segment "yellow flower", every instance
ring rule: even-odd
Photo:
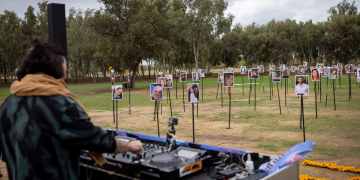
[[[127,74],[129,71],[130,70],[126,70],[125,73]]]
[[[174,69],[177,70],[177,68]]]
[[[112,70],[114,69],[111,67],[109,67],[110,72]]]

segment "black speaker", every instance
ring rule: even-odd
[[[67,51],[66,30],[66,21],[65,8],[65,4],[61,4],[51,3],[47,5],[48,15],[48,25],[49,43],[56,44],[60,46],[63,50],[67,57]]]

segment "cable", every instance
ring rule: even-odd
[[[244,161],[244,156],[249,153],[247,153],[247,152],[243,154],[242,157],[242,162],[245,166],[246,164]]]

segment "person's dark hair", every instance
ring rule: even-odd
[[[317,79],[320,79],[319,72],[318,70],[314,69],[313,68],[312,72],[315,71],[316,71],[317,75],[316,76]]]
[[[46,43],[42,43],[37,39],[32,40],[33,47],[29,49],[27,55],[19,60],[20,66],[17,72],[17,76],[19,80],[28,74],[33,74],[42,73],[54,77],[55,79],[59,79],[66,76],[64,73],[64,70],[62,64],[64,61],[65,54],[61,47],[57,45],[53,44]]]

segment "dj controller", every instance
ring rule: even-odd
[[[235,180],[235,175],[247,173],[241,155],[232,154],[230,149],[229,153],[220,152],[220,151],[203,148],[199,146],[174,146],[166,144],[162,141],[156,141],[143,139],[136,137],[118,135],[115,137],[127,142],[131,141],[138,140],[142,141],[143,151],[139,154],[134,154],[130,152],[120,153],[119,154],[103,153],[103,155],[106,160],[105,164],[101,166],[97,165],[88,152],[89,151],[82,151],[80,157],[80,164],[83,168],[85,167],[87,173],[89,169],[95,169],[99,171],[106,172],[107,175],[118,175],[118,178],[105,178],[108,179],[160,179],[165,180],[180,179],[231,179],[231,176]],[[253,153],[251,155],[255,164],[254,168],[258,168],[260,164],[269,161],[271,157],[258,157],[259,154]],[[88,173],[85,178],[81,178],[81,169],[80,171],[80,179],[90,179]],[[199,178],[198,176],[203,172],[206,176]],[[91,178],[94,179],[103,179],[105,176],[98,176],[101,178]],[[244,177],[249,176],[250,174],[242,176]],[[247,178],[239,178],[244,180]]]

